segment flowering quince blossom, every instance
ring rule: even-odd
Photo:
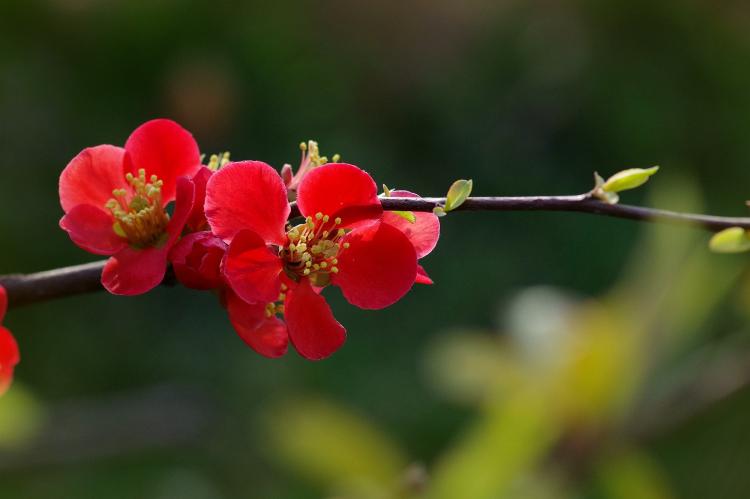
[[[383,212],[374,181],[366,172],[350,164],[332,163],[310,169],[300,181],[297,191],[297,205],[305,221],[295,226],[286,224],[291,211],[284,182],[279,174],[267,164],[255,160],[228,164],[209,179],[206,193],[205,214],[213,234],[229,246],[223,259],[223,276],[232,291],[225,294],[226,304],[233,325],[242,338],[260,353],[269,356],[282,355],[286,348],[284,337],[288,338],[303,357],[315,360],[329,356],[344,343],[346,331],[334,318],[330,308],[320,293],[329,283],[338,286],[347,300],[360,308],[379,309],[393,304],[406,294],[415,282],[429,282],[427,275],[418,269],[417,259],[433,249],[440,234],[437,219],[421,218],[409,228]],[[286,323],[277,318],[276,314],[283,314]]]
[[[102,284],[110,293],[122,295],[134,295],[144,293],[158,285],[164,278],[169,250],[177,241],[187,222],[200,224],[200,218],[192,216],[195,191],[194,181],[188,178],[197,174],[201,169],[199,149],[191,134],[172,120],[159,119],[147,122],[136,129],[127,140],[124,147],[101,145],[85,149],[70,162],[61,174],[59,185],[60,201],[65,214],[59,223],[76,245],[94,254],[111,256],[102,272]],[[165,207],[175,200],[174,212],[170,216]]]
[[[4,393],[8,388],[12,381],[14,369],[20,360],[19,352],[17,344],[14,338],[8,329],[0,326],[0,394]],[[7,294],[5,288],[0,285],[0,324],[5,316],[7,308]]]

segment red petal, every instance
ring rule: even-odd
[[[285,303],[285,316],[290,338],[297,351],[304,357],[311,360],[320,360],[329,356],[341,347],[346,338],[346,329],[336,321],[326,300],[312,289],[308,279],[304,279],[295,287],[289,290]]]
[[[8,389],[12,380],[15,366],[19,363],[20,359],[18,346],[10,331],[3,327],[0,327],[0,395]]]
[[[230,291],[226,296],[229,318],[236,332],[245,343],[258,353],[266,357],[273,358],[281,357],[286,353],[288,346],[288,335],[286,325],[276,317],[267,318],[265,312],[265,303],[249,304]]]
[[[281,178],[273,168],[263,162],[253,161],[245,161],[226,165],[211,177],[208,183],[206,196],[205,213],[213,232],[228,243],[239,231],[247,229],[257,233],[265,242],[282,245],[285,238],[284,228],[290,211],[286,189]]]
[[[111,255],[121,250],[127,245],[127,241],[116,234],[113,229],[114,219],[111,215],[90,204],[80,204],[71,209],[60,221],[60,227],[67,232],[72,241],[82,249],[98,255]]]
[[[0,323],[3,320],[7,311],[8,302],[7,293],[6,289],[0,284]]]
[[[118,295],[136,295],[144,293],[159,285],[163,281],[166,271],[169,247],[166,245],[160,248],[134,249],[129,247],[112,256],[105,265],[102,275],[102,284],[110,293]]]
[[[423,284],[430,285],[434,284],[433,280],[429,277],[425,270],[422,266],[418,264],[417,267],[417,273],[415,283],[419,284]]]
[[[87,204],[100,208],[104,208],[108,200],[113,198],[112,190],[123,188],[130,190],[124,176],[123,166],[125,150],[119,147],[108,145],[102,145],[85,149],[72,160],[61,173],[59,181],[59,194],[61,206],[66,213],[73,209],[76,205]]]
[[[377,187],[373,179],[363,170],[353,165],[341,163],[337,164],[328,164],[311,169],[304,177],[298,189],[298,205],[302,215],[313,216],[319,212],[332,218],[339,217],[343,219],[342,226],[346,228],[359,221],[378,219],[382,212],[382,207],[377,196]]]
[[[155,175],[164,182],[162,189],[162,200],[165,205],[175,199],[177,178],[184,176],[193,176],[201,166],[199,148],[193,137],[189,132],[173,121],[165,119],[157,119],[146,122],[135,130],[126,141],[125,148],[127,154],[125,160],[125,171],[137,175],[139,169],[145,169],[147,176]]]
[[[226,250],[226,244],[209,232],[196,232],[183,237],[170,251],[169,258],[178,281],[189,288],[203,290],[216,289],[223,285],[223,280],[220,267]]]
[[[402,232],[388,224],[379,224],[352,231],[343,239],[343,243],[349,243],[350,247],[341,251],[338,257],[339,272],[333,275],[332,283],[340,286],[345,298],[352,304],[365,309],[380,309],[393,304],[406,294],[415,282],[417,269],[416,253],[413,246]]]
[[[437,216],[431,213],[423,212],[413,212],[416,219],[415,223],[410,222],[404,218],[392,212],[385,212],[383,215],[383,222],[393,226],[402,231],[413,244],[418,258],[419,259],[429,254],[435,247],[438,241],[440,233],[440,224]],[[421,197],[408,191],[397,190],[390,193],[395,197],[419,198]]]
[[[276,301],[280,293],[282,265],[281,259],[268,248],[264,240],[254,232],[247,230],[237,233],[230,245],[224,260],[224,275],[233,290],[245,301],[251,303],[258,302],[267,303]]]
[[[213,173],[208,167],[201,167],[192,179],[195,187],[195,193],[193,207],[186,225],[193,232],[203,231],[208,229],[208,224],[205,216],[204,209],[207,183]]]
[[[167,246],[171,247],[182,232],[193,208],[195,188],[193,181],[185,177],[182,177],[177,180],[176,189],[176,197],[174,211],[166,229],[169,235],[169,241]]]

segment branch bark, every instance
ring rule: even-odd
[[[731,227],[739,227],[750,229],[750,217],[725,217],[677,212],[625,205],[604,203],[586,194],[566,196],[492,197],[470,197],[456,211],[558,211],[577,212],[650,222],[656,222],[695,227],[715,231]],[[0,284],[6,288],[10,308],[80,294],[102,290],[100,278],[105,261],[90,263],[30,274],[19,274],[0,276]],[[382,203],[385,210],[428,212],[445,203],[445,198],[382,198]],[[299,216],[299,210],[293,202],[291,217]],[[167,276],[165,283],[173,282],[173,277]]]

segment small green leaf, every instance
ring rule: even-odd
[[[653,175],[658,171],[659,167],[657,166],[647,169],[634,168],[621,171],[607,179],[601,187],[604,192],[615,193],[636,188],[643,184]]]
[[[383,184],[383,191],[385,196],[387,197],[391,197],[391,191],[386,184]]]
[[[447,213],[444,208],[440,206],[436,206],[433,210],[433,214],[439,217],[442,217],[446,215]]]
[[[446,212],[452,211],[462,205],[466,199],[470,196],[473,185],[472,179],[468,180],[461,179],[454,182],[450,188],[447,194],[444,210]]]
[[[416,217],[414,213],[410,211],[393,211],[391,212],[405,219],[409,222],[413,224],[416,223]]]
[[[746,230],[740,227],[733,227],[721,231],[715,234],[711,239],[709,243],[710,250],[719,253],[740,253],[750,250],[750,239]]]
[[[619,197],[616,193],[606,192],[602,188],[605,182],[603,178],[597,173],[599,172],[594,172],[595,185],[591,192],[591,195],[606,203],[611,204],[615,204],[619,201]]]

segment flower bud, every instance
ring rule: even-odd
[[[169,258],[178,281],[188,288],[203,290],[215,289],[223,286],[223,280],[221,274],[221,263],[226,251],[226,244],[209,232],[199,232],[190,234],[181,239],[171,251]]]

